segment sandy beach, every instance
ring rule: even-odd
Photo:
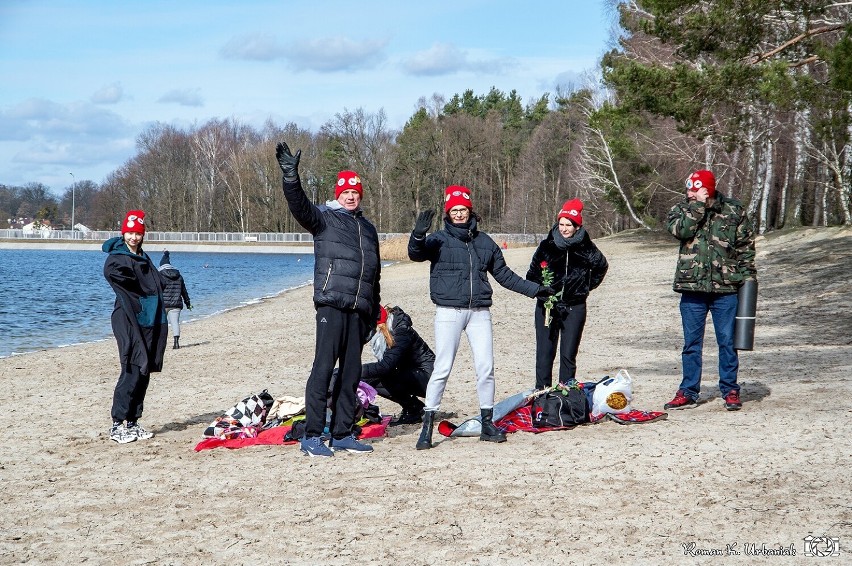
[[[314,460],[301,455],[297,446],[255,446],[238,449],[193,450],[207,424],[240,399],[266,388],[274,395],[303,395],[314,349],[312,290],[306,286],[264,302],[182,326],[182,350],[167,350],[164,371],[153,376],[142,423],[157,434],[153,439],[120,446],[107,440],[111,396],[119,371],[114,340],[0,359],[0,380],[8,437],[0,450],[0,564],[407,564],[675,564],[729,560],[751,563],[764,552],[795,552],[795,556],[767,556],[760,563],[782,564],[808,561],[806,536],[837,538],[841,557],[815,559],[822,564],[848,563],[852,548],[852,402],[852,228],[822,228],[777,232],[758,239],[759,300],[755,350],[740,355],[743,410],[726,412],[719,397],[712,323],[707,326],[702,403],[692,410],[671,412],[667,420],[627,426],[608,421],[561,432],[511,434],[504,444],[441,437],[432,451],[415,451],[419,425],[388,428],[388,437],[371,440],[375,453]],[[633,232],[595,240],[611,264],[603,285],[592,294],[578,362],[580,381],[595,381],[625,367],[634,378],[634,408],[660,411],[679,385],[681,335],[678,296],[670,289],[678,248],[671,237]],[[529,388],[534,384],[533,301],[495,285],[493,314],[498,400]],[[403,306],[428,342],[433,343],[433,306],[428,297],[428,264],[401,262],[382,271],[382,302]],[[440,410],[444,417],[458,421],[477,412],[473,365],[464,340]],[[506,261],[523,276],[534,248],[509,248]],[[399,412],[397,404],[379,400],[383,413]]]

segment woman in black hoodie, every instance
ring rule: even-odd
[[[576,379],[576,359],[586,319],[586,300],[590,292],[601,284],[609,266],[604,256],[595,245],[582,225],[583,204],[578,198],[565,201],[557,216],[557,223],[535,250],[526,278],[536,283],[552,285],[557,293],[554,303],[548,312],[546,299],[537,300],[534,320],[536,336],[536,377],[535,388],[538,390],[552,386],[552,377],[557,345],[561,337],[559,383],[568,383]],[[553,279],[548,282],[546,275]]]
[[[166,314],[164,310],[160,275],[150,258],[142,249],[145,231],[145,213],[140,210],[132,210],[127,213],[121,229],[122,236],[112,238],[103,243],[102,250],[109,254],[105,261],[103,274],[117,296],[111,321],[118,348],[121,373],[114,391],[111,413],[113,423],[110,432],[110,439],[121,444],[152,437],[153,433],[142,428],[138,423],[143,411],[143,404],[151,373],[161,371],[167,336]]]

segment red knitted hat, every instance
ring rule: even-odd
[[[446,188],[445,193],[445,212],[449,212],[454,206],[463,206],[472,211],[473,210],[470,191],[467,187],[456,185],[451,185]]]
[[[387,309],[386,311],[385,307],[380,305],[380,310],[379,315],[377,320],[377,324],[383,324],[387,322],[388,314]]]
[[[335,199],[339,198],[340,194],[345,190],[349,190],[351,189],[356,190],[363,199],[363,189],[360,177],[356,172],[346,170],[338,172],[338,178],[335,190]]]
[[[708,197],[714,197],[716,185],[715,177],[711,171],[707,170],[699,170],[695,172],[687,179],[686,184],[687,190],[697,190],[703,187],[707,190]]]
[[[133,232],[145,234],[145,213],[141,210],[130,210],[127,214],[122,224],[121,231],[122,234]]]
[[[577,226],[582,226],[583,222],[582,217],[583,204],[580,200],[575,198],[566,201],[557,215],[557,221],[562,218],[566,218],[572,221]]]

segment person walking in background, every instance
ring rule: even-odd
[[[586,320],[586,300],[590,292],[601,284],[608,269],[607,260],[594,244],[582,224],[583,203],[578,199],[570,199],[563,204],[556,218],[556,223],[534,252],[526,279],[541,284],[549,283],[557,291],[557,298],[552,305],[542,298],[536,302],[534,321],[536,341],[536,365],[535,390],[551,387],[554,361],[558,344],[560,356],[559,383],[568,384],[576,379],[576,359]]]
[[[361,380],[374,387],[379,395],[400,405],[403,411],[391,425],[420,423],[423,415],[424,404],[419,398],[425,397],[427,385],[434,367],[435,355],[432,350],[414,328],[410,316],[398,306],[381,306],[377,325],[377,329],[369,344],[378,361],[362,366]]]
[[[409,240],[408,253],[412,262],[430,261],[430,298],[436,305],[435,324],[435,365],[427,386],[422,430],[416,445],[417,450],[430,449],[435,415],[439,407],[456,356],[462,332],[466,334],[472,351],[477,378],[477,389],[482,425],[480,440],[498,442],[506,441],[506,435],[492,423],[495,387],[491,312],[492,289],[488,280],[489,273],[505,288],[529,296],[545,297],[556,293],[553,289],[521,278],[507,266],[499,246],[486,234],[478,229],[479,218],[473,211],[470,193],[468,187],[453,185],[445,189],[445,207],[444,228],[426,237],[436,213],[430,210],[420,212]]]
[[[752,224],[740,202],[716,191],[715,177],[710,170],[700,170],[690,175],[686,183],[686,198],[671,208],[667,220],[667,230],[681,242],[673,289],[681,294],[680,307],[684,338],[682,353],[682,381],[674,398],[664,405],[665,409],[683,409],[696,406],[699,398],[702,369],[703,342],[707,313],[711,312],[719,353],[719,387],[726,409],[730,411],[738,410],[742,407],[737,380],[739,364],[737,352],[734,348],[734,329],[738,302],[737,291],[744,281],[756,278],[754,234]]]
[[[111,413],[112,419],[110,439],[120,444],[151,438],[154,434],[139,425],[151,373],[161,371],[168,332],[159,273],[150,258],[142,249],[145,232],[145,212],[140,210],[130,210],[122,223],[121,236],[108,239],[102,246],[102,250],[108,254],[103,269],[104,276],[116,295],[111,321],[118,348],[121,373],[114,391]]]
[[[285,142],[276,146],[276,156],[283,173],[283,191],[293,217],[314,237],[315,266],[313,299],[316,310],[316,345],[313,366],[306,385],[306,432],[299,449],[310,456],[333,456],[333,450],[360,453],[372,452],[372,446],[360,442],[352,435],[357,397],[356,393],[362,369],[361,358],[362,349],[379,316],[380,298],[380,265],[378,235],[373,224],[364,216],[360,206],[363,190],[360,177],[354,171],[339,171],[334,199],[321,206],[313,205],[304,192],[298,174],[298,167],[301,151],[293,155]],[[339,377],[334,382],[331,399],[330,448],[321,439],[326,420],[327,396],[333,370],[339,360]]]
[[[179,270],[170,264],[170,251],[164,250],[158,269],[162,277],[163,289],[163,297],[167,318],[172,331],[173,339],[173,349],[179,349],[180,331],[180,316],[184,303],[187,309],[192,310],[189,296],[186,288],[184,279]]]

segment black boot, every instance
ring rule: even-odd
[[[423,425],[420,436],[415,447],[418,450],[432,449],[432,437],[435,413],[435,410],[425,410],[423,418]]]
[[[492,423],[493,413],[493,408],[488,409],[481,409],[481,418],[482,424],[480,438],[481,441],[499,442],[506,442],[506,435]]]
[[[414,408],[406,407],[401,412],[396,420],[389,422],[390,426],[397,426],[407,424],[413,424],[420,423],[422,420],[424,412],[422,408]]]
[[[173,338],[174,342],[173,345],[173,349],[180,349],[179,340],[179,336],[174,336]]]

